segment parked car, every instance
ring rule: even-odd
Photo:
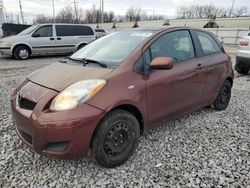
[[[238,73],[243,74],[248,74],[248,73],[250,69],[250,43],[249,45],[250,39],[250,30],[240,41],[237,52],[236,58],[236,62],[235,69]]]
[[[106,33],[104,29],[95,29],[96,37],[96,38],[100,38],[106,35]]]
[[[96,39],[95,32],[91,27],[85,25],[73,24],[41,24],[37,25],[33,25],[20,33],[16,35],[4,38],[0,40],[0,54],[5,55],[12,56],[17,59],[22,60],[26,60],[32,55],[65,54],[76,51],[77,50]]]
[[[133,153],[137,145],[140,135],[146,130],[161,122],[172,119],[201,108],[211,105],[217,110],[225,110],[229,104],[234,77],[232,67],[232,62],[215,35],[206,31],[184,27],[165,27],[163,28],[156,28],[136,29],[116,32],[96,40],[66,59],[46,67],[31,74],[12,94],[11,103],[12,113],[17,132],[23,142],[40,154],[61,159],[76,159],[86,156],[91,149],[98,163],[109,168],[117,166],[125,162]]]

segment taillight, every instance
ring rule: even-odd
[[[249,39],[243,39],[240,41],[240,45],[243,46],[249,46]]]

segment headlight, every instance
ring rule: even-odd
[[[4,42],[0,42],[0,47],[11,47],[13,45],[9,42],[2,41]]]
[[[86,101],[98,93],[106,84],[106,80],[100,79],[92,79],[90,80],[85,80],[77,82],[74,84],[68,87],[59,94],[54,98],[50,107],[50,110],[55,111],[61,111],[75,108],[76,107],[82,103]]]

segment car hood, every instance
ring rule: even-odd
[[[18,35],[14,35],[6,37],[5,37],[0,40],[2,42],[16,42],[20,40],[28,38],[27,37],[27,35],[22,35],[24,36]]]
[[[57,91],[60,92],[65,89],[65,88],[78,81],[86,80],[87,79],[98,79],[102,78],[113,71],[113,69],[97,68],[89,67],[85,67],[77,65],[68,64],[60,63],[58,62],[45,67],[32,73],[28,77],[29,80],[37,84]]]

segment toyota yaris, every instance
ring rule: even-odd
[[[129,158],[136,148],[140,135],[146,130],[161,122],[175,118],[206,106],[212,106],[217,110],[224,110],[229,104],[233,82],[233,75],[231,59],[225,52],[216,36],[206,31],[184,27],[165,27],[163,28],[153,28],[126,30],[110,34],[93,42],[62,61],[52,64],[29,75],[23,83],[13,91],[11,101],[12,113],[17,133],[23,142],[40,154],[61,159],[76,159],[86,156],[90,149],[98,163],[105,167],[114,167],[123,163]]]

